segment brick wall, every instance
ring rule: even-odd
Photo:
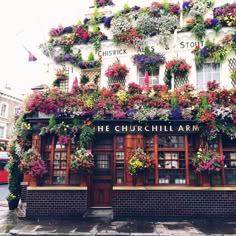
[[[23,202],[27,202],[27,189],[28,183],[26,182],[22,182],[21,185],[21,201]]]
[[[87,190],[53,190],[47,191],[49,190],[28,190],[27,199],[27,205],[26,216],[80,216],[84,214],[87,209]]]
[[[202,190],[194,191],[176,191],[140,190],[113,190],[113,205],[114,217],[121,216],[145,216],[168,217],[214,217],[236,217],[236,191],[206,191]]]

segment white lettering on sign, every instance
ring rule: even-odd
[[[187,124],[185,125],[143,125],[145,126],[139,125],[117,125],[113,126],[107,125],[99,125],[94,128],[96,128],[96,132],[101,133],[141,133],[150,133],[148,132],[155,133],[172,133],[183,132],[190,133],[199,132],[199,127],[197,124],[193,125]]]

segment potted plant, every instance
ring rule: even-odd
[[[117,83],[121,83],[125,88],[125,78],[129,72],[129,70],[125,64],[121,64],[120,61],[117,61],[110,65],[105,72],[105,76],[109,77],[108,78],[108,84],[109,88],[112,84]]]
[[[12,194],[14,193],[9,193],[6,198],[6,199],[8,202],[9,210],[13,210],[17,208],[19,201],[20,197],[19,199],[19,196]]]
[[[214,175],[214,172],[218,172],[221,170],[225,157],[224,155],[220,155],[216,152],[214,151],[208,150],[207,146],[204,148],[199,148],[197,153],[195,157],[192,160],[193,167],[195,168],[195,172],[200,174],[199,176],[203,178],[202,183],[200,183],[204,186],[210,186],[211,184],[211,178],[213,173]]]

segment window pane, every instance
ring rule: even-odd
[[[182,136],[159,136],[158,139],[158,147],[161,148],[183,148],[184,146],[184,137]]]
[[[100,135],[102,136],[96,136],[96,138],[94,140],[94,148],[103,149],[111,149],[113,144],[112,141],[113,140],[111,136],[108,135],[104,136]]]
[[[151,74],[149,74],[149,82],[150,86],[157,84],[159,84],[159,67],[157,67],[155,71],[156,72],[154,72]],[[145,73],[145,71],[146,73],[145,68],[138,68],[138,81],[139,85],[143,85],[144,81]]]
[[[197,68],[197,90],[206,90],[207,88],[207,82],[211,81],[216,80],[216,82],[219,82],[220,80],[220,64],[218,63],[205,63],[201,68]]]
[[[0,116],[5,117],[6,117],[6,108],[7,108],[6,104],[3,103],[1,106]]]

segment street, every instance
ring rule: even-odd
[[[9,192],[8,188],[8,184],[0,184],[0,202],[5,202],[6,201],[6,197]]]

